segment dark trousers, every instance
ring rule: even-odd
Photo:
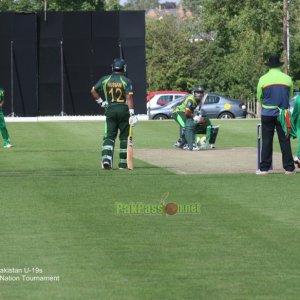
[[[130,114],[127,106],[120,104],[121,105],[115,104],[117,105],[112,105],[107,108],[106,115],[106,123],[105,134],[103,139],[102,152],[102,163],[106,161],[113,165],[113,157],[115,141],[119,131],[120,146],[119,159],[120,157],[119,164],[119,168],[127,168],[127,140],[129,133],[129,120]]]
[[[277,133],[280,146],[282,154],[282,160],[283,168],[287,171],[293,171],[295,168],[291,149],[290,138],[286,139],[285,135],[280,123],[277,119],[277,117],[269,116],[261,116],[262,132],[262,147],[261,154],[260,171],[267,171],[271,168],[273,149],[273,140],[275,127]]]

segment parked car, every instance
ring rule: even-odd
[[[230,99],[224,96],[214,93],[207,93],[204,97],[204,103],[202,106],[202,108],[206,113],[209,118],[229,119],[236,118],[246,118],[247,112],[247,108],[243,101]],[[182,96],[182,97],[162,107],[158,107],[150,110],[149,113],[149,119],[155,119],[153,120],[162,119],[168,119],[172,118],[172,113],[175,107],[181,104],[185,100],[187,96]]]
[[[188,94],[187,92],[183,91],[179,91],[167,90],[169,91],[163,90],[165,91],[158,91],[150,92],[148,93],[146,98],[147,102],[153,97],[158,94],[179,94],[184,95]]]
[[[243,101],[239,100],[234,100],[224,96],[214,93],[205,94],[204,103],[202,107],[206,113],[209,118],[227,119],[238,118],[246,118],[247,114],[247,109],[246,105]]]
[[[181,96],[181,97],[173,101],[166,105],[161,107],[157,107],[153,109],[149,110],[149,119],[158,120],[172,119],[172,113],[175,107],[179,105],[185,100],[186,96]]]
[[[156,91],[158,92],[153,92],[148,94],[147,99],[149,99],[147,103],[147,110],[156,108],[157,107],[161,107],[183,96],[184,95],[188,95],[188,93],[187,92],[175,91]]]

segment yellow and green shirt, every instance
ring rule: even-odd
[[[189,95],[183,102],[182,104],[176,107],[175,112],[185,112],[186,109],[190,110],[191,112],[195,112],[194,111],[198,105],[198,103],[194,96],[193,95]]]
[[[268,116],[275,116],[279,115],[279,111],[278,107],[282,109],[289,109],[289,101],[293,94],[293,83],[291,77],[281,71],[279,67],[277,68],[272,68],[264,75],[260,78],[258,83],[257,90],[257,100],[262,104],[262,110],[261,115]]]

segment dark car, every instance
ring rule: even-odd
[[[214,93],[207,93],[204,97],[204,103],[202,106],[202,108],[206,113],[209,118],[229,119],[236,118],[246,118],[247,112],[247,108],[243,101],[230,99],[224,96]],[[152,109],[149,113],[149,119],[168,119],[172,118],[172,113],[175,107],[181,104],[185,100],[187,96],[184,96],[162,107]]]

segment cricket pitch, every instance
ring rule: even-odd
[[[257,169],[257,148],[236,147],[236,148],[206,150],[194,151],[188,151],[177,149],[134,149],[134,157],[150,164],[168,169],[168,170],[177,174],[202,174],[247,173],[255,173]],[[273,172],[283,172],[281,157],[281,153],[273,153]]]

